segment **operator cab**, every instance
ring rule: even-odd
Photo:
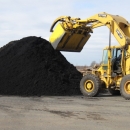
[[[117,73],[118,74],[122,73],[121,65],[122,51],[120,48],[119,48],[112,49],[113,53],[112,51],[112,56],[111,63],[113,72]]]
[[[122,73],[121,64],[122,52],[121,48],[113,47],[111,47],[111,68],[113,72],[117,74],[121,74]],[[104,49],[103,53],[103,57],[102,64],[103,70],[107,70],[108,66],[108,48],[107,48],[105,49]]]

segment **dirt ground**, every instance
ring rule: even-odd
[[[123,130],[129,130],[130,128],[130,102],[124,99],[120,96],[113,97],[108,94],[107,94],[94,98],[85,98],[82,96],[52,96],[32,97],[28,97],[6,96],[0,96],[0,130],[116,130],[114,129]]]

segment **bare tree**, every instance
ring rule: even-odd
[[[92,61],[90,65],[91,67],[95,67],[94,66],[96,63],[96,61]]]

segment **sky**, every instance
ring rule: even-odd
[[[50,28],[53,22],[57,17],[66,15],[64,16],[78,17],[82,19],[85,19],[101,12],[104,12],[115,15],[119,15],[123,17],[129,21],[130,23],[130,9],[129,4],[130,6],[130,1],[128,0],[90,0],[56,0],[0,0],[0,47],[4,46],[5,45],[11,41],[22,39],[24,37],[32,36],[36,36],[41,37],[48,40],[51,34],[50,32]],[[102,56],[103,48],[109,45],[109,31],[107,27],[101,27],[95,29],[89,40],[86,44],[81,52],[73,53],[75,52],[61,52],[69,62],[75,65],[90,65],[94,60],[98,63],[100,63],[102,59]],[[112,45],[118,45],[118,43],[112,35]]]

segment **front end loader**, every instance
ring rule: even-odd
[[[102,62],[99,68],[92,70],[92,72],[87,74],[82,77],[80,84],[80,89],[81,91],[84,96],[92,97],[97,96],[102,88],[105,88],[109,90],[109,91],[112,95],[116,95],[120,94],[126,99],[130,99],[130,25],[127,20],[120,16],[116,15],[106,14],[108,13],[103,12],[83,20],[79,18],[72,18],[69,16],[63,16],[56,19],[52,25],[51,29],[50,30],[52,33],[50,37],[50,41],[54,49],[62,51],[76,52],[80,52],[81,51],[93,32],[93,29],[102,26],[106,26],[108,27],[110,31],[109,40],[109,46],[105,48],[104,47]],[[118,46],[111,46],[111,35],[112,33],[120,45]]]

